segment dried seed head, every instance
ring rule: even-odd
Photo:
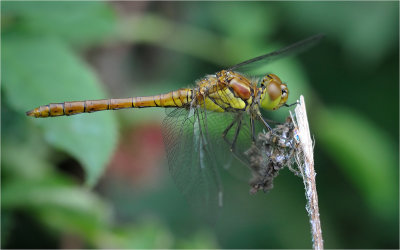
[[[291,167],[294,162],[294,155],[297,148],[298,142],[296,139],[295,127],[291,118],[288,117],[285,123],[278,125],[267,133],[260,133],[250,149],[244,153],[250,158],[250,166],[253,176],[250,182],[251,189],[250,193],[254,194],[260,190],[267,192],[273,188],[273,180],[278,175],[280,170],[286,166],[298,176],[298,171]]]

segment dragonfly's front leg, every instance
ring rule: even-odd
[[[278,124],[282,124],[271,120],[265,119],[262,117],[261,113],[259,113],[258,112],[257,117],[269,131],[271,134],[272,135],[273,135],[279,138],[283,138],[281,136],[275,133],[267,122],[268,121]]]
[[[223,131],[222,136],[224,140],[227,144],[231,144],[231,143],[226,137],[228,133],[233,126],[237,121],[238,120],[234,119],[227,128]]]
[[[237,123],[238,124],[236,129],[235,133],[231,146],[230,150],[232,151],[234,150],[237,139],[242,125],[242,119],[239,119]]]
[[[251,134],[252,142],[254,143],[256,142],[255,133],[255,125],[253,117],[250,117]]]
[[[257,117],[269,131],[272,131],[272,128],[270,126],[262,116],[260,112],[259,114],[258,112]]]
[[[298,101],[294,102],[296,103],[289,104],[285,104],[287,103],[283,104],[283,106],[288,107],[290,107],[301,103]]]
[[[242,121],[241,116],[237,116],[223,132],[222,136],[224,140],[226,143],[231,145],[230,148],[231,152],[232,151],[234,150],[237,139],[242,125]],[[229,141],[226,137],[231,128],[237,123],[238,125],[235,132],[232,142]]]

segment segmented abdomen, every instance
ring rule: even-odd
[[[167,93],[153,96],[141,97],[136,97],[120,99],[112,99],[92,100],[78,101],[59,103],[54,103],[41,106],[27,112],[26,115],[39,118],[51,117],[84,113],[89,113],[98,111],[131,108],[161,107],[188,107],[193,99],[193,89],[180,89]]]

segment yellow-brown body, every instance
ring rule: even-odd
[[[179,108],[201,107],[207,110],[217,112],[230,112],[247,111],[255,102],[257,110],[259,105],[267,109],[277,109],[287,101],[287,90],[286,85],[282,84],[279,78],[272,74],[267,75],[263,80],[259,89],[257,86],[258,81],[252,81],[240,74],[235,72],[223,70],[214,75],[210,75],[198,81],[196,87],[192,89],[188,88],[184,88],[167,93],[153,96],[118,99],[88,100],[59,103],[55,103],[44,105],[27,112],[27,115],[39,118],[87,113],[105,110],[112,110],[130,108],[161,107],[166,108],[172,107]],[[286,92],[285,96],[282,95],[284,88]],[[267,103],[263,105],[265,99]]]

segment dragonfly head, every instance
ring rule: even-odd
[[[263,79],[261,85],[261,91],[262,89],[260,100],[260,104],[261,108],[268,110],[275,110],[279,108],[287,102],[289,92],[286,84],[282,83],[279,77],[274,74],[267,74]]]

